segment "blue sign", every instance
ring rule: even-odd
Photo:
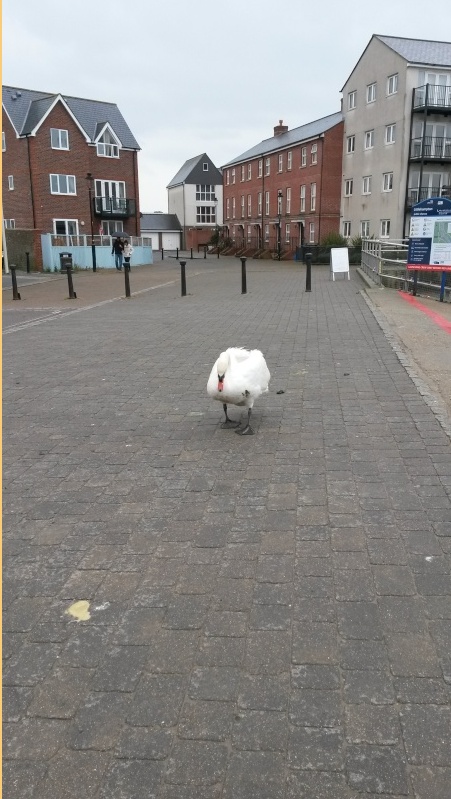
[[[407,265],[408,269],[451,270],[451,200],[443,197],[434,197],[423,201],[413,206],[411,213],[410,229]]]

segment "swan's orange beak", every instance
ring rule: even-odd
[[[218,391],[221,392],[222,392],[224,387],[224,383],[223,379],[218,379]]]

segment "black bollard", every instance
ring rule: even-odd
[[[204,259],[206,259],[207,253],[207,247],[204,247]]]
[[[186,261],[180,261],[181,271],[181,296],[186,296],[186,274],[185,269],[186,265]]]
[[[28,252],[26,252],[26,269],[27,273],[30,273],[30,253]]]
[[[69,299],[76,299],[77,297],[76,293],[75,293],[73,288],[72,271],[72,266],[68,265],[66,267],[68,282],[69,295]]]
[[[125,295],[127,299],[131,296],[130,287],[130,264],[124,264],[124,268],[125,288]]]
[[[163,261],[164,259],[164,250],[162,246],[161,251],[161,257]]]
[[[439,297],[440,303],[444,301],[446,282],[447,278],[447,274],[446,272],[442,272],[440,288],[440,293]]]
[[[305,291],[307,292],[311,292],[311,268],[312,254],[308,251],[306,254],[305,252],[306,272],[306,286]]]
[[[21,298],[19,291],[18,293],[17,285],[16,270],[16,266],[12,264],[11,263],[10,268],[12,282],[13,300],[20,300]]]
[[[177,248],[176,251],[176,258],[178,261],[179,257],[179,248]]]
[[[218,245],[217,253],[217,257],[219,260],[220,254],[220,250]]]
[[[190,254],[190,258],[192,261],[193,257],[193,249],[191,246]]]
[[[241,257],[241,277],[242,287],[241,291],[242,295],[247,293],[246,272],[246,257]]]
[[[418,270],[414,270],[413,283],[413,296],[416,296],[417,292],[418,278]]]

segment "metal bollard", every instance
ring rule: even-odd
[[[413,281],[413,291],[412,289],[413,296],[416,296],[417,292],[418,278],[418,270],[414,270]]]
[[[240,258],[241,262],[241,277],[242,287],[241,291],[242,295],[247,293],[246,271],[246,257],[242,257]]]
[[[69,295],[69,299],[76,299],[77,297],[76,293],[75,293],[73,288],[72,271],[72,266],[68,265],[66,267],[68,282]]]
[[[28,251],[24,254],[26,254],[26,269],[27,273],[30,273],[30,254]]]
[[[178,261],[179,257],[179,249],[177,246],[176,253],[176,258]]]
[[[207,253],[207,247],[204,247],[204,259],[206,259]]]
[[[440,303],[444,301],[447,273],[443,271],[441,276],[440,293],[439,297]]]
[[[130,264],[124,264],[124,268],[125,290],[125,295],[127,299],[131,296],[130,287]]]
[[[190,258],[192,261],[193,257],[193,249],[191,246],[190,254]]]
[[[312,255],[309,251],[308,253],[305,253],[306,271],[306,286],[305,291],[307,292],[311,292],[311,267]]]
[[[220,251],[219,246],[218,244],[217,253],[217,257],[219,260],[220,256]]]
[[[186,274],[185,269],[186,265],[186,261],[180,261],[181,271],[181,297],[186,296]]]
[[[161,251],[161,257],[163,261],[164,259],[164,250],[162,246]]]
[[[19,291],[18,293],[17,285],[16,270],[16,266],[12,264],[11,264],[9,268],[10,268],[12,282],[13,300],[20,300],[21,298]]]

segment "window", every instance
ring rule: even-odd
[[[317,164],[317,144],[316,143],[311,145],[311,164]]]
[[[356,108],[356,94],[357,94],[356,90],[354,90],[348,93],[348,110],[352,110],[352,109]]]
[[[364,176],[362,180],[362,193],[363,195],[367,195],[371,194],[371,180],[372,180],[371,176]]]
[[[226,218],[229,219],[230,217],[230,200],[228,197],[226,200]]]
[[[51,146],[54,149],[60,149],[67,150],[69,149],[68,130],[51,128],[50,130]]]
[[[247,227],[247,239],[248,243],[250,243],[252,238],[252,228],[249,224]]]
[[[349,221],[343,221],[343,236],[346,238],[350,238],[351,234],[351,222]]]
[[[311,211],[315,211],[316,207],[316,183],[312,183],[310,187],[310,209]]]
[[[9,190],[14,190],[14,178],[11,174],[9,177],[8,175],[8,186]]]
[[[112,181],[96,180],[95,183],[96,210],[112,213],[123,213],[127,208],[125,181]]]
[[[235,197],[233,197],[232,200],[232,218],[235,219],[236,215],[236,204]]]
[[[15,229],[15,219],[4,219],[5,228],[8,229]]]
[[[209,170],[209,167],[208,162],[203,162],[203,171],[205,171],[205,172]]]
[[[365,220],[360,222],[361,236],[363,238],[369,238],[370,232],[370,224],[369,220]]]
[[[389,76],[387,80],[387,95],[392,95],[398,92],[398,76],[397,72],[396,74]]]
[[[248,194],[247,199],[247,216],[250,217],[252,216],[252,195],[250,194]]]
[[[269,176],[270,174],[270,158],[266,158],[265,161],[265,176]]]
[[[370,103],[375,102],[376,98],[376,83],[372,83],[367,86],[367,92],[366,97],[367,99],[367,103]]]
[[[268,216],[269,216],[270,206],[270,196],[269,191],[266,191],[265,194],[265,215]]]
[[[109,130],[105,130],[102,136],[97,143],[97,154],[99,157],[118,158],[119,156],[119,149],[117,140],[113,136]]]
[[[244,182],[245,180],[245,165],[242,165],[241,168],[241,182]]]
[[[204,184],[196,184],[196,201],[215,201],[215,189],[214,185]]]
[[[261,159],[259,159],[258,164],[258,177],[261,178],[263,173],[263,160]]]
[[[290,243],[290,224],[288,223],[286,223],[285,228],[285,241],[286,243]]]
[[[315,241],[315,226],[314,222],[310,222],[309,229],[309,243],[314,243]]]
[[[292,153],[290,150],[287,154],[287,171],[290,171],[292,168]]]
[[[307,149],[306,147],[302,147],[301,150],[301,167],[305,167],[307,163]]]
[[[394,173],[390,172],[388,173],[384,173],[383,176],[383,192],[389,192],[393,190],[393,174]]]
[[[245,216],[245,196],[243,195],[241,195],[241,218],[244,218]]]
[[[287,215],[291,214],[291,188],[287,188],[286,191],[286,213]]]
[[[2,151],[4,152],[6,149],[6,142],[5,133],[6,132],[2,131]]]
[[[258,216],[262,216],[262,192],[258,192],[258,208],[257,212]]]
[[[300,212],[303,213],[305,212],[306,189],[306,185],[301,185],[300,190]]]
[[[396,128],[396,124],[394,123],[386,126],[385,131],[385,143],[388,144],[393,143],[395,142]]]
[[[116,233],[123,232],[123,224],[122,220],[102,220],[101,224],[103,235],[109,235],[111,236]]]
[[[196,223],[216,223],[216,210],[214,206],[197,206],[196,211]]]
[[[344,192],[345,196],[351,196],[353,193],[353,179],[346,179],[345,181]]]
[[[370,130],[365,132],[364,144],[364,148],[365,150],[372,149],[374,146],[374,130]]]
[[[76,195],[76,177],[71,175],[50,174],[50,186],[52,194]]]
[[[64,219],[54,219],[53,222],[54,235],[69,235],[78,236],[78,220]],[[116,231],[116,227],[114,227],[114,231]]]
[[[355,151],[355,135],[352,135],[347,137],[347,141],[346,150],[348,154],[350,153],[354,153]]]
[[[283,154],[279,154],[278,157],[278,171],[279,173],[283,171]]]
[[[229,185],[230,181],[230,172],[228,169],[226,172],[226,185]]]
[[[382,220],[381,221],[380,230],[380,234],[381,238],[389,238],[390,234],[390,220],[386,219]]]
[[[235,184],[235,180],[236,176],[235,172],[235,168],[233,168],[231,172],[231,179],[232,185]]]
[[[269,225],[267,224],[265,225],[264,234],[264,238],[265,242],[269,242],[269,238],[270,234],[269,229]]]
[[[252,165],[253,164],[249,163],[247,169],[247,180],[251,180],[252,174]]]

